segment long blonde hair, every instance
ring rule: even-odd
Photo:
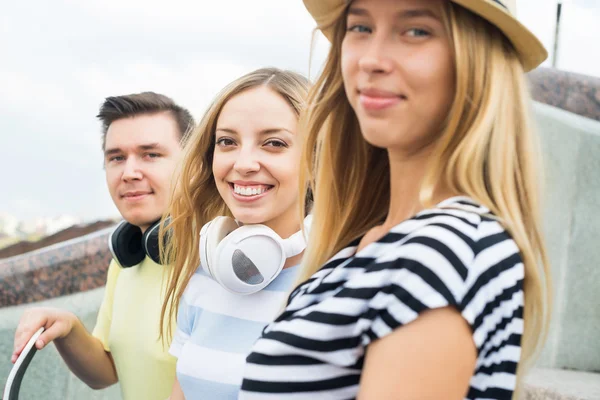
[[[162,263],[169,266],[169,276],[167,282],[166,295],[161,312],[160,335],[166,334],[169,340],[172,336],[170,321],[174,321],[181,297],[192,276],[199,266],[199,237],[202,226],[218,216],[231,216],[231,213],[217,190],[212,169],[213,155],[215,147],[215,133],[217,121],[224,106],[231,98],[245,91],[256,87],[265,86],[282,96],[298,116],[305,106],[309,87],[309,82],[305,77],[295,72],[273,68],[262,68],[243,76],[229,84],[218,94],[199,124],[190,136],[184,149],[183,159],[170,205],[161,225],[160,237],[159,241]]]
[[[499,30],[480,17],[449,1],[444,10],[445,24],[452,39],[456,71],[456,93],[443,130],[438,139],[420,191],[421,204],[431,207],[434,188],[442,184],[453,192],[468,195],[487,207],[500,219],[519,247],[525,266],[524,292],[525,298],[522,363],[519,372],[533,360],[546,335],[551,305],[549,267],[541,231],[538,178],[538,145],[530,117],[530,98],[523,68],[513,47]],[[337,252],[384,220],[389,209],[390,193],[389,159],[385,150],[373,147],[363,139],[356,116],[345,95],[341,71],[341,45],[346,29],[345,16],[347,5],[342,5],[319,28],[333,28],[332,44],[323,71],[309,94],[309,107],[299,123],[307,136],[301,167],[301,182],[306,182],[314,189],[313,221],[308,244],[302,263],[299,282],[306,280]]]

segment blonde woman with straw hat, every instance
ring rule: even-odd
[[[513,0],[304,0],[307,8],[332,44],[323,72],[309,95],[309,109],[300,121],[308,136],[301,169],[314,192],[313,221],[297,288],[292,293],[283,314],[266,327],[247,359],[240,399],[511,399],[544,339],[550,311],[550,279],[539,214],[537,141],[529,114],[530,103],[525,72],[539,65],[548,55],[538,39],[516,20]]]

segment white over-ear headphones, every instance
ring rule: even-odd
[[[301,253],[306,248],[306,241],[305,234],[310,226],[311,217],[309,214],[304,221],[305,232],[301,230],[284,240],[269,227],[260,224],[239,226],[235,220],[229,217],[218,217],[203,226],[200,233],[200,255],[201,265],[204,271],[228,291],[242,295],[255,293],[261,290],[274,280],[281,271],[287,259]]]

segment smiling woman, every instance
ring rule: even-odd
[[[442,16],[443,9],[439,7],[428,7],[399,10],[395,18],[383,19],[379,12],[390,12],[384,9],[378,10],[367,9],[363,3],[356,2],[348,9],[347,32],[342,44],[342,71],[345,89],[351,106],[356,110],[365,139],[373,145],[381,148],[415,146],[419,148],[429,145],[448,112],[453,100],[455,68],[450,46],[450,41]],[[364,70],[390,70],[397,59],[402,59],[403,80],[376,82],[364,74]],[[372,45],[368,38],[373,36],[374,30],[379,34],[386,35],[388,39],[376,42],[377,49],[395,55],[380,62],[374,53],[367,53]],[[397,127],[394,135],[388,135],[384,125],[391,123]],[[398,110],[391,119],[382,117],[392,109]],[[430,135],[422,135],[425,130]]]
[[[166,229],[169,241],[162,258],[172,266],[163,313],[161,332],[170,337],[172,333],[164,328],[177,311],[177,327],[170,352],[177,357],[177,380],[171,399],[203,399],[208,398],[237,399],[246,354],[266,323],[274,318],[295,278],[305,244],[301,229],[304,216],[300,208],[306,194],[300,192],[299,169],[304,137],[298,130],[298,117],[304,106],[309,82],[300,74],[268,68],[255,71],[238,79],[223,89],[191,136],[186,147],[180,176],[168,214],[170,222]]]
[[[283,237],[291,236],[297,229],[287,221],[298,221],[299,197],[299,162],[302,148],[301,139],[297,134],[297,115],[283,97],[266,86],[260,86],[243,92],[229,100],[222,109],[217,122],[214,155],[212,167],[217,189],[233,215],[244,224],[261,223],[271,227]]]

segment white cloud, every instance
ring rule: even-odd
[[[557,68],[593,76],[600,76],[600,52],[595,50],[600,39],[600,25],[596,22],[600,20],[600,3],[596,0],[562,0],[561,22],[558,45]],[[521,21],[539,37],[550,53],[549,59],[542,66],[551,66],[554,60],[554,47],[556,31],[557,10],[558,0],[517,0],[518,14]]]
[[[594,76],[600,76],[600,26],[597,21],[600,21],[600,4],[595,8],[590,8],[588,4],[568,4],[563,8],[564,10],[561,20],[561,29],[558,52],[558,62],[557,66],[561,69]]]
[[[43,209],[43,205],[41,201],[37,199],[29,197],[19,197],[11,201],[8,205],[12,213],[16,213],[17,215],[28,214],[35,215],[41,209]]]
[[[62,115],[73,108],[75,100],[67,96],[62,87],[54,82],[43,79],[39,79],[35,76],[30,75],[18,70],[10,69],[0,66],[0,92],[3,94],[0,97],[0,108],[8,112],[30,114],[33,112],[46,118],[54,114]]]
[[[84,91],[94,98],[101,99],[111,95],[125,93],[135,93],[150,89],[157,92],[167,94],[186,107],[198,118],[217,92],[229,82],[254,68],[235,63],[214,61],[202,62],[195,61],[181,65],[171,66],[148,63],[134,63],[125,65],[123,69],[117,71],[113,71],[96,67],[83,68],[76,73],[76,78]]]
[[[554,40],[554,35],[556,15],[556,7],[559,0],[517,0],[517,16],[542,42],[549,52],[550,56],[543,66],[550,66],[552,58],[552,51]]]

